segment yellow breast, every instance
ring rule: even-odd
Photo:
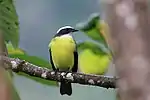
[[[65,69],[67,70],[73,67],[74,63],[74,55],[73,53],[75,49],[75,43],[72,37],[57,37],[52,40],[50,45],[52,57],[53,62],[55,66],[56,67],[60,69],[65,70]]]

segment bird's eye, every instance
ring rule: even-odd
[[[65,33],[70,33],[70,29],[68,27],[65,31]]]
[[[70,30],[68,27],[67,29],[68,33]]]

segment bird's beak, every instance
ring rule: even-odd
[[[80,30],[74,29],[73,32],[76,32]]]

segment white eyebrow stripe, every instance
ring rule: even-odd
[[[57,32],[58,33],[63,29],[68,28],[72,28],[73,30],[73,27],[69,26],[66,26],[59,28]]]

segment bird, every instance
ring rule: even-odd
[[[60,28],[59,28],[56,33],[51,40],[48,46],[49,50],[50,58],[50,62],[52,66],[52,69],[55,71],[60,71],[73,72],[77,72],[78,70],[78,55],[76,42],[73,37],[72,34],[73,33],[78,31],[80,31],[70,26],[64,26]],[[61,95],[65,95],[65,94],[69,96],[71,96],[72,92],[72,87],[70,82],[62,81],[60,83],[60,93]]]

